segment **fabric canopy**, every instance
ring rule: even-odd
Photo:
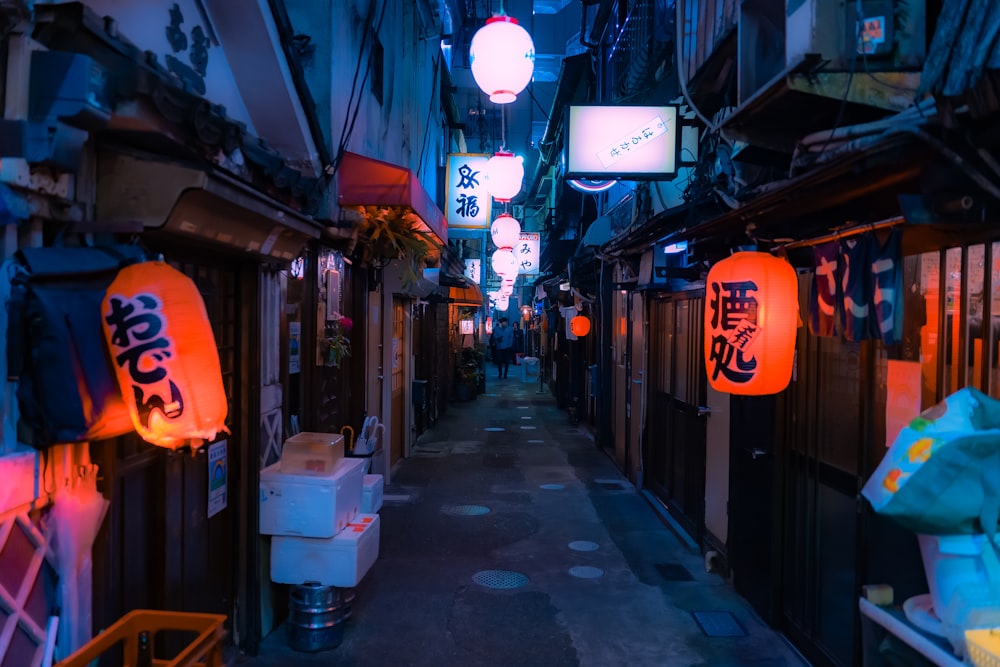
[[[338,202],[343,206],[400,206],[410,208],[420,218],[424,230],[434,234],[443,245],[447,245],[447,225],[444,215],[421,184],[414,172],[410,169],[350,152],[345,152],[337,169]]]
[[[449,291],[449,299],[454,305],[474,306],[479,307],[483,305],[483,294],[478,284],[470,284],[465,287],[451,287]]]

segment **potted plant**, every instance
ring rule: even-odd
[[[326,357],[326,367],[339,367],[341,362],[351,355],[351,347],[348,335],[353,325],[352,319],[334,312],[333,318],[327,326],[327,335],[325,339]]]
[[[455,395],[457,400],[473,400],[479,392],[482,370],[482,353],[473,348],[463,348],[460,352],[456,366],[456,374]]]

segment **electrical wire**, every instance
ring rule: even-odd
[[[358,94],[350,124],[346,129],[346,135],[342,130],[342,137],[338,147],[334,172],[339,166],[339,162],[352,136],[363,98],[360,93],[367,83],[371,68],[375,48],[370,48],[364,75],[359,89],[355,90],[356,78],[352,84],[352,98],[356,91]],[[388,0],[383,0],[382,6],[378,21],[371,30],[373,39],[377,40],[388,4]],[[362,39],[362,52],[359,56],[358,71],[363,57],[363,49],[369,30],[365,30],[365,34]],[[371,27],[371,23],[366,21],[366,28]],[[348,107],[348,114],[350,114],[350,101]]]

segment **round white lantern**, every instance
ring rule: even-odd
[[[477,84],[494,104],[512,103],[530,81],[533,73],[535,54],[533,42],[527,31],[523,29],[513,17],[503,15],[490,18],[475,34],[470,45],[471,70]]]
[[[515,254],[508,248],[504,249],[499,249],[493,253],[491,264],[493,269],[496,274],[504,277],[511,276],[517,276],[518,270]]]
[[[500,292],[502,297],[508,297],[512,295],[514,288],[512,285],[502,285],[500,288]]]
[[[487,174],[491,196],[498,201],[510,201],[520,192],[524,175],[523,158],[507,151],[497,151],[487,162]]]
[[[498,248],[505,249],[510,249],[517,245],[520,236],[521,230],[519,222],[509,214],[504,213],[496,217],[493,222],[490,229],[493,242]]]

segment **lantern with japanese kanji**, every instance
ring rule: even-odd
[[[123,268],[106,291],[102,306],[102,326],[116,377],[136,431],[149,443],[172,450],[189,444],[195,450],[205,441],[213,440],[219,431],[227,431],[225,424],[228,408],[214,335],[200,294],[192,280],[162,261],[136,264]]]
[[[798,291],[795,271],[787,261],[762,252],[741,251],[714,265],[706,278],[704,355],[709,383],[716,390],[741,395],[765,395],[785,390],[791,378],[798,320]]]
[[[570,321],[570,330],[572,334],[578,337],[584,337],[589,334],[591,327],[591,323],[588,317],[581,315],[576,315]]]

